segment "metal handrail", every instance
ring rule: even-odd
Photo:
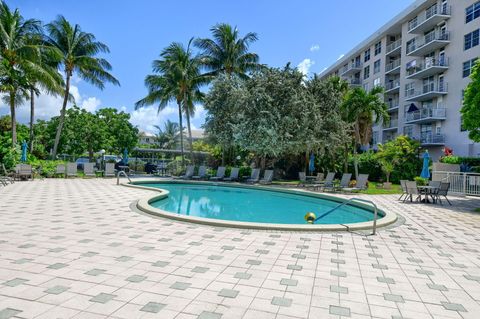
[[[376,233],[378,210],[377,206],[373,201],[360,198],[351,198],[344,202],[331,209],[325,213],[315,219],[315,221],[317,221],[342,207],[352,203],[356,201],[370,204],[374,207],[374,211],[373,230],[372,235],[375,235]]]
[[[130,183],[131,181],[131,179],[130,178],[125,171],[119,171],[117,174],[117,185],[119,185],[119,183],[120,175],[124,175],[129,181]]]

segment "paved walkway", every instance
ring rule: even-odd
[[[0,189],[0,318],[89,318],[163,318],[233,319],[238,318],[413,318],[480,318],[480,312],[480,214],[469,213],[472,207],[480,207],[480,200],[455,198],[453,207],[447,206],[397,203],[396,196],[368,196],[384,208],[400,214],[407,220],[397,228],[380,230],[376,237],[349,233],[306,233],[251,231],[204,226],[153,218],[133,212],[129,207],[131,202],[145,195],[150,191],[116,186],[114,180],[50,179],[44,181],[19,182]]]

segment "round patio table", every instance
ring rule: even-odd
[[[432,186],[417,186],[418,191],[419,189],[420,194],[422,194],[425,196],[424,200],[421,200],[421,201],[426,203],[430,203],[428,196],[432,196],[432,200],[433,202],[435,201],[432,195],[435,194],[436,190],[438,190],[438,187]]]

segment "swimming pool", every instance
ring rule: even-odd
[[[282,190],[268,189],[257,187],[241,187],[222,184],[172,182],[150,183],[134,183],[139,186],[154,188],[168,191],[164,195],[148,200],[148,205],[159,211],[165,211],[180,216],[190,217],[196,219],[222,220],[245,223],[288,225],[305,225],[304,215],[308,212],[314,212],[320,218],[314,225],[330,225],[364,223],[373,221],[373,211],[367,207],[357,206],[344,206],[330,213],[327,212],[343,201],[337,198]],[[384,212],[379,212],[379,219],[384,216]]]

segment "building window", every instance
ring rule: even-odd
[[[374,87],[376,87],[381,85],[381,79],[380,78],[376,78],[375,80],[374,78]]]
[[[370,48],[368,49],[364,52],[364,62],[366,62],[370,60],[370,55],[371,51]]]
[[[373,70],[374,74],[375,74],[379,72],[380,72],[380,62],[382,61],[378,60],[374,62],[374,72]]]
[[[409,97],[410,96],[414,95],[415,87],[415,83],[413,82],[411,83],[409,83],[405,85],[405,96]]]
[[[473,59],[463,63],[463,78],[470,76],[472,69],[474,66],[477,59],[478,58],[475,58]]]
[[[413,137],[413,126],[411,125],[407,126],[404,126],[403,130],[403,134],[411,138]]]
[[[364,69],[364,77],[362,78],[367,79],[368,79],[370,75],[370,66],[366,66]]]
[[[374,50],[375,56],[381,53],[382,45],[381,41],[379,41],[379,42],[375,44],[375,52]]]
[[[467,50],[476,46],[479,45],[480,31],[480,29],[478,29],[474,31],[465,35],[464,38],[464,50]]]
[[[466,22],[464,23],[468,23],[479,17],[480,17],[480,1],[479,1],[474,4],[466,8]]]
[[[406,49],[407,54],[415,50],[416,48],[415,38],[410,40],[406,43]]]

